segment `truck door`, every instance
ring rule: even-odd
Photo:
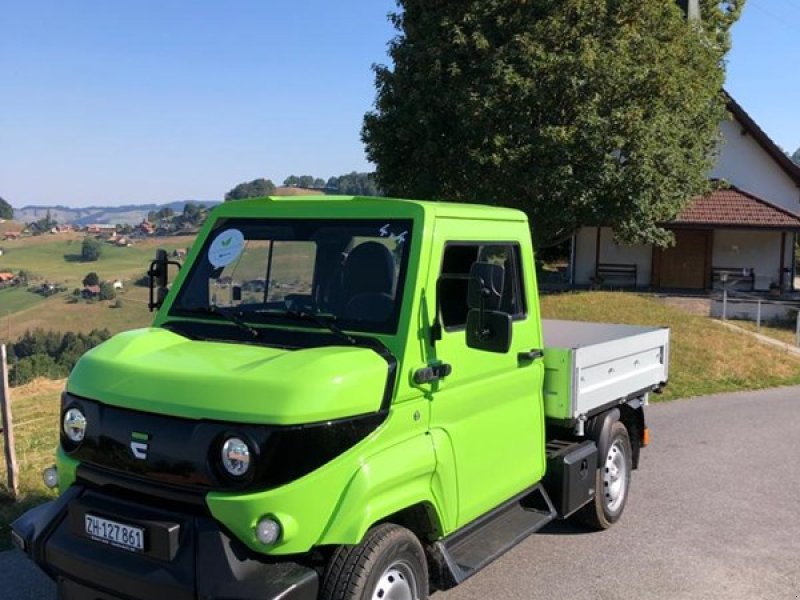
[[[441,259],[437,275],[436,290],[441,339],[435,343],[435,360],[451,365],[453,372],[433,386],[431,410],[431,429],[443,429],[452,445],[456,465],[458,508],[458,526],[465,524],[537,482],[544,473],[544,421],[542,403],[543,360],[520,359],[517,354],[541,347],[541,335],[534,275],[525,269],[533,268],[532,253],[528,245],[526,258],[519,242],[467,241],[454,236],[440,237],[441,227],[437,222],[438,251],[432,255]],[[469,348],[466,344],[467,289],[470,269],[475,260],[494,262],[504,266],[505,274],[502,309],[513,316],[511,349],[506,353],[495,353]]]

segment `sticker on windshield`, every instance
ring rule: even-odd
[[[244,247],[244,237],[241,231],[234,229],[228,229],[217,235],[210,247],[208,253],[208,258],[211,264],[216,268],[225,267],[238,258],[242,252]]]

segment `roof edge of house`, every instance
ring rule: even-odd
[[[727,90],[723,90],[723,94],[729,111],[737,121],[739,121],[745,130],[773,159],[792,180],[800,187],[800,166],[796,165],[764,131],[735,99],[731,95]]]

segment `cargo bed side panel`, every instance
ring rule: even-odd
[[[545,330],[545,370],[544,397],[546,417],[561,421],[571,421],[584,414],[664,383],[668,378],[669,330],[664,328],[655,329],[640,327],[587,323],[548,321]],[[548,326],[553,340],[561,344],[549,346],[547,338]]]

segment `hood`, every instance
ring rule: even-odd
[[[247,344],[191,340],[161,328],[147,328],[119,334],[85,354],[78,362],[68,380],[67,389],[70,393],[107,404],[131,409],[188,418],[259,424],[293,425],[337,419],[379,411],[388,377],[388,362],[369,348],[334,346],[289,350]]]

